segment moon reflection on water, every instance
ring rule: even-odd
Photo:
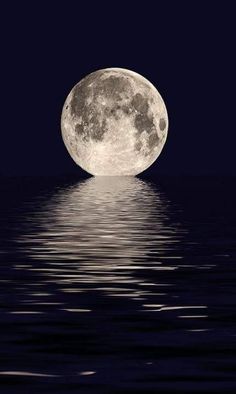
[[[146,293],[143,286],[153,285],[149,280],[144,279],[146,270],[159,271],[174,271],[177,267],[165,263],[165,257],[183,235],[184,230],[171,222],[168,215],[168,203],[162,193],[156,190],[151,183],[132,177],[100,177],[91,178],[69,187],[60,190],[42,207],[37,224],[38,230],[36,234],[25,234],[21,241],[27,248],[30,258],[41,262],[40,274],[45,276],[52,281],[69,292],[79,290],[80,286],[88,285],[100,289],[108,295],[119,295],[130,297],[138,297]]]

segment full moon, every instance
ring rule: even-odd
[[[146,170],[159,156],[167,138],[168,122],[167,111],[163,99],[157,90],[147,79],[135,72],[120,68],[107,68],[89,74],[73,87],[66,100],[63,107],[61,119],[62,138],[69,153],[75,162],[86,171],[92,175],[111,176],[134,176]]]

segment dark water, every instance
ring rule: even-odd
[[[236,393],[236,311],[236,246],[235,179],[192,178],[176,179],[162,179],[155,183],[131,177],[123,178],[92,178],[80,181],[57,179],[18,179],[2,180],[1,185],[0,322],[0,393],[159,393]]]

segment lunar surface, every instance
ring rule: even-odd
[[[168,122],[167,111],[163,99],[157,90],[147,79],[132,71],[119,68],[108,68],[91,73],[74,86],[67,98],[63,107],[61,121],[62,137],[68,151],[75,162],[86,171],[92,175],[113,176],[136,175],[147,169],[157,158],[160,154],[167,138]]]

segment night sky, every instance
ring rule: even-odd
[[[146,171],[146,175],[203,175],[212,174],[221,175],[236,174],[235,157],[236,132],[235,123],[235,26],[233,2],[174,1],[156,2],[85,2],[43,2],[15,2],[1,7],[1,96],[2,106],[0,175],[50,175],[71,174],[84,175],[83,171],[72,161],[63,144],[60,131],[60,119],[63,103],[71,88],[88,73],[105,67],[122,67],[136,71],[148,79],[157,87],[166,103],[170,122],[168,140],[161,155],[155,164]]]

